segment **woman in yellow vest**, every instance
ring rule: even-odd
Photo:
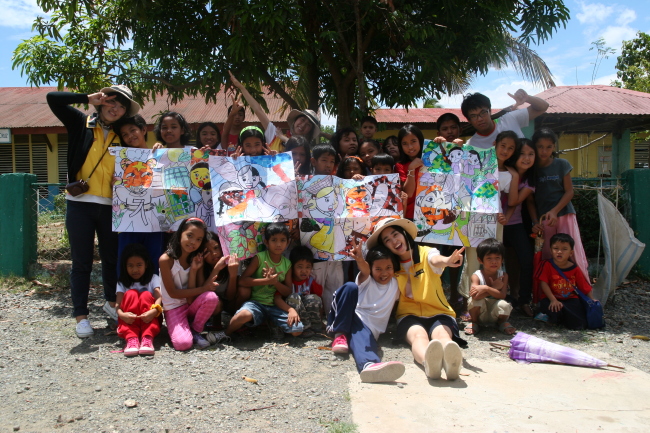
[[[47,101],[51,110],[68,130],[68,151],[67,155],[68,183],[84,180],[89,188],[79,194],[75,191],[66,195],[66,225],[71,249],[72,265],[70,280],[73,314],[77,321],[76,332],[79,338],[91,337],[94,332],[88,319],[88,301],[93,258],[95,233],[97,235],[102,266],[102,278],[105,300],[104,311],[117,321],[115,309],[117,274],[117,233],[112,231],[112,182],[114,171],[114,158],[108,151],[108,146],[120,146],[120,141],[112,129],[112,124],[124,117],[131,117],[138,113],[140,106],[135,102],[128,87],[121,85],[114,85],[92,94],[81,94],[66,92],[51,92],[47,94]],[[94,106],[97,112],[89,116],[71,105],[89,104]]]
[[[445,267],[461,267],[463,260],[462,253],[464,249],[456,250],[448,257],[442,256],[436,248],[425,246],[417,246],[414,241],[417,234],[417,229],[414,223],[406,219],[387,218],[379,222],[367,242],[368,250],[379,243],[387,247],[391,252],[400,258],[400,270],[396,273],[400,294],[397,310],[397,336],[406,340],[410,345],[415,361],[423,366],[427,377],[438,380],[441,376],[441,370],[445,370],[447,380],[454,380],[458,378],[462,362],[461,346],[466,348],[467,342],[460,337],[454,311],[448,303],[443,290],[440,277]]]

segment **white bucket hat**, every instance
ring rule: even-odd
[[[132,117],[139,112],[141,108],[139,104],[133,100],[132,92],[127,86],[121,85],[114,85],[110,87],[103,88],[99,91],[107,95],[114,93],[118,93],[124,96],[130,101],[130,105],[128,110],[126,114],[128,117]],[[99,112],[99,109],[96,105],[95,107]]]
[[[321,131],[320,128],[320,122],[318,118],[317,113],[312,110],[308,109],[304,110],[299,110],[295,109],[290,112],[287,118],[287,122],[293,135],[293,128],[295,121],[298,117],[305,116],[312,124],[312,137],[306,137],[317,142]]]

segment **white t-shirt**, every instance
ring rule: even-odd
[[[178,260],[175,259],[171,270],[172,276],[176,289],[182,290],[183,289],[187,289],[189,278],[190,266],[186,269],[183,268]],[[170,297],[165,288],[164,283],[161,278],[161,291],[163,307],[165,311],[171,310],[186,304],[188,300],[185,298],[174,298]]]
[[[124,293],[128,290],[134,289],[139,292],[148,291],[153,295],[155,288],[161,288],[161,280],[157,274],[153,274],[151,281],[148,284],[144,285],[138,282],[134,282],[129,288],[125,288],[122,283],[118,282],[116,289],[116,293]]]
[[[376,340],[380,334],[385,332],[390,315],[395,302],[399,299],[399,290],[396,278],[392,278],[389,283],[384,285],[377,283],[370,275],[364,282],[359,284],[357,275],[356,282],[359,288],[358,293],[358,300],[355,313],[371,331]]]
[[[501,132],[510,130],[515,132],[519,138],[525,138],[521,128],[529,125],[529,115],[527,109],[519,109],[505,114],[494,121],[496,126],[493,132],[486,136],[476,133],[468,140],[467,145],[483,149],[487,149],[493,146],[497,136]]]
[[[401,268],[405,271],[409,278],[405,287],[405,294],[408,298],[413,299],[413,295],[411,286],[409,270],[414,261],[410,260],[405,262],[400,262]],[[431,247],[427,257],[428,264],[435,273],[440,275],[444,272],[444,268],[437,268],[431,267],[430,261],[429,261],[432,257],[436,255],[440,255],[440,252],[435,247]]]

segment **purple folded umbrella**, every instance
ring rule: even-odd
[[[570,348],[541,339],[519,331],[517,334],[510,342],[509,354],[510,358],[518,362],[528,363],[535,362],[552,362],[579,366],[599,368],[609,366],[619,368],[623,367],[614,366],[576,349]]]

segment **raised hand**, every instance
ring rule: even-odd
[[[352,248],[349,254],[350,256],[356,260],[364,260],[364,259],[361,246],[357,241],[356,237],[352,237]]]
[[[191,266],[191,270],[195,271],[199,269],[203,266],[203,255],[202,253],[198,253],[192,260]]]
[[[522,89],[518,89],[515,93],[514,95],[509,93],[508,92],[508,96],[509,96],[515,100],[515,102],[512,106],[513,111],[515,109],[522,104],[528,99],[528,95],[526,91]]]
[[[463,257],[462,253],[464,252],[465,248],[465,247],[460,248],[462,249],[456,250],[447,258],[447,266],[450,267],[459,267],[462,265],[463,261]]]
[[[117,94],[113,94],[109,96],[105,94],[102,92],[98,92],[93,94],[88,95],[88,103],[95,106],[100,105],[107,105],[107,101],[112,101],[115,97],[116,99]]]

